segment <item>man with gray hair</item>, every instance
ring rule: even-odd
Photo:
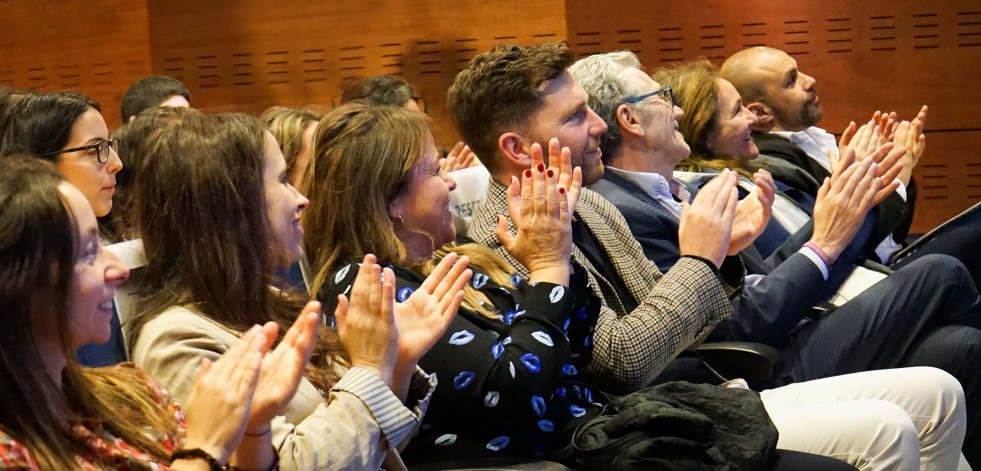
[[[810,316],[812,308],[840,286],[861,251],[872,225],[867,223],[863,236],[849,245],[863,220],[856,220],[853,227],[834,226],[835,212],[846,211],[835,197],[820,199],[814,218],[787,240],[783,247],[767,261],[750,245],[739,253],[751,274],[744,289],[733,301],[734,315],[722,322],[710,339],[765,342],[783,351],[786,363],[781,374],[796,382],[859,371],[915,365],[945,367],[964,360],[976,366],[981,360],[972,346],[981,341],[981,330],[963,325],[951,325],[954,318],[973,318],[977,322],[981,305],[971,283],[948,287],[943,271],[947,266],[928,257],[891,275],[863,293],[817,319]],[[602,179],[589,188],[606,197],[624,216],[648,257],[662,269],[669,269],[678,259],[678,214],[688,197],[685,187],[671,177],[674,167],[689,155],[689,147],[676,127],[684,112],[673,103],[674,90],[665,89],[646,74],[633,54],[627,51],[586,57],[569,69],[590,96],[589,104],[607,124],[609,139],[601,140],[606,170]],[[968,405],[979,401],[977,367],[950,370],[967,386]],[[828,250],[840,254],[837,263],[827,265],[804,243],[810,239],[842,244]],[[921,343],[939,330],[956,335],[943,336],[946,347],[937,350]],[[740,203],[755,209],[762,192],[752,192]],[[760,188],[767,186],[769,176],[763,170],[754,176]],[[832,192],[850,192],[856,189],[832,185]],[[937,352],[931,357],[912,353],[926,349]],[[887,396],[890,400],[903,401],[899,396]],[[910,286],[927,288],[911,291]],[[967,441],[964,449],[975,446]]]

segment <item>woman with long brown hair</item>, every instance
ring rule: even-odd
[[[132,363],[94,370],[78,365],[74,352],[82,344],[107,341],[113,289],[127,278],[128,271],[119,259],[99,244],[95,216],[84,195],[47,164],[31,157],[13,156],[0,161],[0,299],[0,313],[5,321],[0,347],[0,464],[21,469],[215,469],[228,463],[251,469],[269,469],[277,460],[271,448],[239,447],[249,418],[249,406],[258,380],[271,380],[260,376],[261,354],[267,345],[264,333],[255,326],[219,360],[204,362],[182,411],[157,384]],[[293,385],[306,361],[316,320],[308,318],[289,334],[292,339],[268,358],[285,372],[294,371]],[[271,379],[283,382],[284,392],[292,388],[288,374]]]
[[[295,263],[302,256],[300,214],[308,201],[288,183],[286,163],[272,135],[253,117],[236,113],[207,117],[189,109],[176,112],[180,119],[164,125],[148,136],[146,162],[134,184],[135,213],[147,260],[145,272],[135,280],[144,295],[133,321],[124,320],[134,358],[179,398],[189,393],[189,375],[193,375],[201,358],[213,358],[228,348],[250,324],[271,322],[288,326],[303,306],[303,296],[271,288],[274,267]],[[246,438],[271,440],[283,457],[283,469],[376,469],[388,453],[409,436],[427,407],[430,387],[427,377],[417,374],[413,357],[441,334],[459,288],[453,288],[456,279],[440,267],[433,278],[440,292],[412,314],[428,323],[395,326],[399,313],[392,311],[391,275],[380,281],[382,269],[367,255],[357,271],[360,281],[339,302],[337,331],[324,329],[295,396],[282,410],[253,402],[253,407],[273,416],[272,428],[250,423]],[[277,387],[276,383],[259,383],[258,390]]]

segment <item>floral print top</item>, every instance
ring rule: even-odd
[[[83,455],[76,456],[76,461],[83,471],[107,469],[126,471],[165,471],[171,469],[167,463],[158,461],[149,455],[133,448],[121,439],[113,435],[103,427],[99,419],[85,421],[72,427],[72,433],[87,444],[89,451]],[[166,450],[172,451],[182,441],[186,425],[184,415],[179,406],[168,395],[165,389],[156,383],[141,369],[133,363],[123,363],[110,367],[118,370],[135,382],[145,384],[159,405],[167,410],[179,425],[180,436],[176,437],[159,431],[149,426],[143,427],[143,433],[162,444]],[[41,471],[40,467],[26,447],[0,430],[0,469],[11,469]]]

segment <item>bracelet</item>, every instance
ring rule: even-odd
[[[199,448],[191,449],[187,449],[177,448],[171,455],[170,460],[171,464],[175,461],[182,459],[199,459],[207,462],[211,471],[223,471],[224,467],[211,455],[205,451]]]
[[[803,245],[813,251],[824,262],[826,266],[830,268],[832,264],[830,258],[816,243],[809,241]]]

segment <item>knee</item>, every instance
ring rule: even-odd
[[[965,282],[973,285],[973,280],[969,271],[963,263],[958,259],[952,256],[944,254],[928,254],[920,257],[897,271],[902,271],[906,270],[913,275],[918,275],[926,281],[933,282],[940,286],[957,286]]]
[[[892,402],[880,400],[863,401],[863,413],[861,418],[865,431],[854,430],[858,434],[854,438],[865,437],[864,454],[869,463],[915,463],[919,464],[919,452],[920,448],[917,430],[906,410]]]

